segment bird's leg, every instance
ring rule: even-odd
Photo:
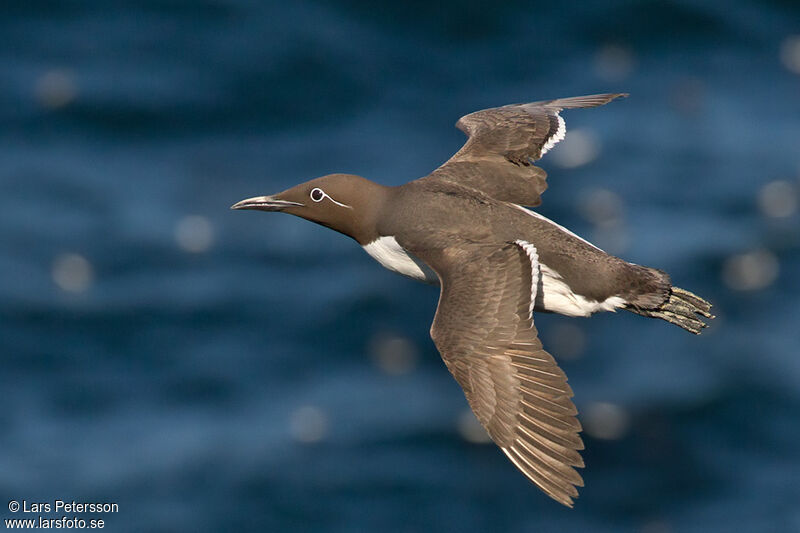
[[[697,335],[708,326],[698,315],[710,319],[715,317],[710,314],[711,304],[693,293],[676,287],[671,287],[668,299],[657,308],[651,309],[644,309],[631,306],[627,309],[643,316],[659,318],[676,325]]]

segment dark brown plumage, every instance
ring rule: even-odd
[[[633,264],[608,254],[546,218],[521,206],[538,206],[546,186],[546,172],[532,164],[566,135],[560,110],[599,106],[625,94],[604,94],[512,105],[475,112],[461,118],[456,125],[469,136],[465,144],[454,156],[428,176],[397,187],[386,187],[357,176],[336,173],[301,184],[276,195],[252,198],[238,203],[233,208],[282,211],[311,220],[352,237],[383,266],[410,277],[442,285],[439,303],[430,333],[445,363],[463,389],[470,406],[493,440],[528,479],[557,501],[571,507],[583,482],[575,467],[582,467],[580,426],[567,379],[551,355],[543,349],[533,322],[534,310],[580,316],[622,308],[644,316],[660,318],[697,334],[706,325],[701,318],[711,318],[709,302],[673,285],[664,271]]]
[[[471,408],[492,439],[529,479],[559,502],[569,506],[578,493],[574,485],[583,486],[583,481],[573,467],[584,465],[577,451],[584,448],[578,433],[581,427],[575,416],[577,411],[571,400],[572,394],[565,375],[551,355],[543,349],[531,318],[530,307],[532,268],[528,257],[518,244],[508,244],[499,249],[484,246],[452,248],[439,259],[442,285],[440,301],[431,330],[431,335],[447,366],[463,389]]]
[[[542,157],[548,141],[553,139],[553,145],[563,138],[563,131],[558,139],[559,127],[564,125],[558,114],[562,109],[568,109],[600,106],[626,94],[619,93],[577,97],[510,105],[478,111],[462,117],[455,125],[469,137],[465,145],[443,165],[425,178],[461,184],[483,192],[496,199],[526,206],[536,206],[541,204],[541,195],[546,189],[546,171],[531,164]]]

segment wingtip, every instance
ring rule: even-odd
[[[604,105],[609,103],[617,99],[626,98],[629,96],[629,93],[607,93],[585,97],[587,98],[591,98],[593,97],[598,99],[598,103],[593,106],[588,107],[596,107]]]
[[[618,98],[624,98],[629,96],[629,93],[601,93],[596,94],[557,99],[548,102],[546,106],[553,108],[565,109],[588,108],[602,106]]]
[[[619,98],[627,98],[629,95],[629,93],[607,93],[603,94],[596,95],[597,97],[606,99],[604,103],[608,103]]]

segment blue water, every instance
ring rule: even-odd
[[[6,2],[0,10],[0,316],[0,515],[34,519],[40,513],[8,512],[7,502],[93,501],[118,503],[120,512],[76,514],[85,519],[104,519],[110,531],[584,531],[615,532],[800,531],[800,214],[800,56],[800,8],[795,2],[700,2],[464,3],[258,2],[245,0],[59,1]],[[551,183],[540,212],[629,260],[668,270],[676,283],[713,301],[718,319],[700,338],[665,323],[623,313],[583,319],[536,317],[545,346],[562,359],[586,427],[585,486],[574,510],[560,507],[527,482],[493,445],[468,442],[458,427],[467,404],[427,335],[439,292],[386,272],[343,236],[291,217],[227,210],[232,203],[334,171],[354,172],[391,185],[425,175],[456,151],[464,138],[452,125],[464,113],[500,104],[607,91],[630,91],[631,97],[599,109],[564,114],[584,148],[564,142],[542,161]],[[401,339],[400,369],[381,366],[388,339]]]

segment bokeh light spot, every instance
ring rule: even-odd
[[[622,438],[628,430],[630,421],[628,413],[621,407],[612,403],[602,402],[597,402],[589,405],[582,419],[584,428],[587,434],[597,439],[610,440],[614,440]]]
[[[457,422],[457,427],[460,435],[465,441],[478,444],[485,444],[491,442],[491,438],[477,419],[472,411],[468,409],[462,412],[459,416]]]
[[[583,191],[579,196],[579,209],[581,214],[586,220],[599,227],[604,228],[608,228],[617,226],[621,224],[623,217],[623,202],[619,195],[609,190],[598,188],[587,191]]]
[[[785,68],[796,74],[800,74],[800,35],[792,35],[784,39],[780,48],[780,59]]]
[[[69,71],[63,70],[50,70],[41,75],[36,82],[35,93],[37,100],[41,106],[50,109],[56,109],[64,107],[73,101],[77,94],[77,86],[75,82],[74,77]]]
[[[207,251],[211,246],[213,242],[213,227],[206,217],[195,215],[190,215],[181,219],[176,226],[175,233],[175,238],[180,248],[188,252],[195,253],[199,253]]]
[[[791,183],[779,180],[768,183],[759,191],[758,200],[758,204],[760,209],[765,215],[776,218],[787,217],[792,215],[797,212],[798,202],[798,192],[796,187]]]
[[[610,82],[622,81],[629,76],[633,69],[634,65],[634,55],[630,48],[613,44],[602,46],[596,53],[594,59],[594,67],[596,75],[603,80]]]
[[[329,425],[328,417],[322,410],[314,406],[304,406],[292,411],[290,418],[290,432],[293,439],[299,442],[306,443],[312,443],[321,441],[327,436]]]
[[[583,129],[579,128],[574,130],[568,130],[565,139],[553,148],[552,153],[551,160],[557,165],[564,168],[577,168],[587,164],[596,158],[600,152],[600,146],[596,135],[588,129]]]
[[[89,261],[81,255],[73,253],[67,253],[59,256],[53,261],[51,272],[52,278],[56,285],[61,289],[67,292],[77,293],[86,291],[90,286],[93,280],[93,270]]]
[[[735,255],[727,259],[723,266],[723,280],[730,288],[743,291],[764,289],[775,281],[779,272],[779,262],[777,256],[768,250],[756,250],[747,253]]]
[[[679,112],[689,115],[695,114],[702,110],[705,104],[707,90],[702,80],[695,78],[689,77],[678,80],[670,89],[670,103]]]
[[[401,336],[382,333],[375,336],[370,344],[370,355],[375,365],[383,372],[390,375],[401,375],[409,373],[416,367],[418,359],[418,352],[411,340]]]

